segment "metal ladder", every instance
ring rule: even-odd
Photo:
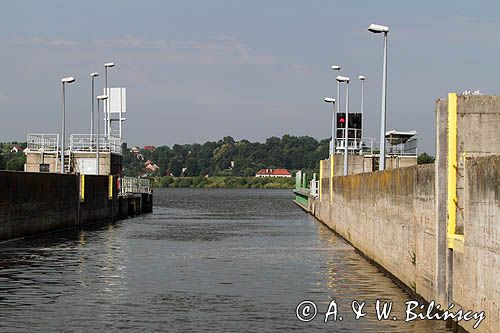
[[[70,149],[66,155],[66,153],[65,151],[64,158],[64,167],[65,173],[71,173],[72,170],[71,165],[71,151]]]

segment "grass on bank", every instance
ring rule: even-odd
[[[234,176],[222,177],[171,177],[166,176],[162,177],[152,178],[152,183],[154,187],[194,188],[232,188],[239,189],[248,188],[281,189],[293,189],[295,184],[295,178],[268,178],[246,177],[232,177]]]

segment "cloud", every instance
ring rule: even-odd
[[[53,39],[37,37],[27,38],[21,38],[18,37],[14,38],[8,39],[8,43],[18,45],[35,46],[39,45],[42,46],[61,46],[65,47],[72,46],[76,46],[80,44],[78,41],[64,39],[62,38],[53,38]]]
[[[96,40],[91,43],[99,47],[153,50],[161,52],[163,59],[168,61],[186,63],[215,64],[233,63],[234,64],[248,64],[262,66],[269,66],[278,64],[278,59],[273,55],[257,52],[247,44],[236,39],[230,36],[221,35],[203,40],[188,40],[184,41],[170,40],[148,40],[130,36],[115,39],[103,40]]]

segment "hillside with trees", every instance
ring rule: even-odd
[[[144,172],[146,162],[150,162],[158,167],[156,171],[147,173],[160,176],[171,175],[175,177],[184,176],[190,177],[203,176],[228,176],[247,177],[254,176],[259,169],[266,168],[284,168],[290,170],[316,170],[318,166],[318,161],[328,157],[329,139],[318,141],[310,136],[298,136],[284,135],[282,138],[270,137],[262,143],[245,140],[235,141],[232,137],[228,136],[216,142],[210,141],[203,144],[186,144],[182,145],[176,144],[171,147],[162,146],[149,150],[142,149],[139,151],[124,147],[123,157],[124,173],[129,176],[136,176]]]

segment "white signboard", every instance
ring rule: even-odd
[[[113,113],[125,113],[126,111],[126,88],[108,88],[109,94],[106,94],[109,96],[110,106],[110,112]]]
[[[96,174],[96,158],[80,158],[82,159],[77,159],[78,168],[81,174],[87,175],[91,175]]]

